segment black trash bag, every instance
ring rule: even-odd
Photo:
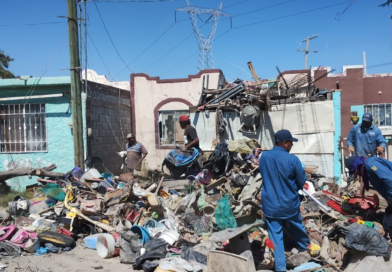
[[[149,261],[147,260],[143,265],[143,272],[154,272],[155,270],[159,265],[159,261]]]
[[[391,251],[390,246],[387,240],[380,234],[379,234],[377,230],[373,229],[361,224],[352,224],[349,228],[350,232],[346,235],[345,240],[345,246],[352,249],[365,252],[372,255],[387,257],[391,257]]]
[[[164,240],[159,238],[157,239],[150,240],[144,244],[144,248],[146,249],[146,253],[136,259],[133,265],[134,269],[138,270],[142,269],[143,264],[148,260],[158,260],[166,257],[167,251],[167,242]]]
[[[120,249],[120,261],[121,263],[130,264],[134,263],[139,256],[140,256],[140,252],[142,247],[142,245],[139,239],[139,236],[131,231],[128,231],[122,234],[121,235],[121,239],[117,242],[116,246],[121,248]]]
[[[185,246],[184,244],[181,249],[181,258],[189,262],[192,261],[194,261],[202,264],[207,265],[207,257],[206,255],[196,251],[191,247]]]

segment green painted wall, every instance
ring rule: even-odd
[[[69,77],[61,77],[56,82],[55,78],[44,78],[41,82],[49,84],[37,84],[32,95],[42,95],[68,92],[62,97],[38,99],[30,99],[28,103],[46,103],[46,118],[47,140],[48,152],[14,153],[4,153],[0,154],[0,171],[23,167],[44,167],[54,163],[57,165],[57,169],[52,170],[56,172],[66,172],[73,169],[74,165],[73,142],[72,130],[69,125],[72,121],[72,111],[70,107],[70,93]],[[32,86],[19,86],[5,83],[6,80],[0,80],[0,97],[11,97],[24,96],[35,87]],[[8,180],[7,183],[15,190],[24,190],[26,186],[36,183],[36,177],[29,178],[25,176]],[[18,104],[25,103],[26,100],[16,100],[12,101],[0,101],[0,104]],[[85,110],[86,96],[82,95],[83,117],[85,121]],[[86,142],[86,136],[84,132],[84,142]],[[32,78],[28,80],[34,82]]]

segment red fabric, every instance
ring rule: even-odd
[[[182,115],[179,117],[179,121],[188,121],[189,120],[189,116],[187,115]]]

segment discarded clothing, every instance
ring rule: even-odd
[[[357,224],[353,223],[355,224],[350,225],[349,230],[350,232],[346,235],[345,239],[345,243],[346,247],[360,251],[366,252],[373,255],[387,257],[391,257],[391,251],[390,246],[387,240],[380,234],[379,234],[377,230],[373,229],[361,224]]]

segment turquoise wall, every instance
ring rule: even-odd
[[[47,152],[9,153],[0,153],[0,171],[24,167],[41,168],[54,163],[57,167],[53,172],[66,172],[74,168],[74,163],[73,140],[72,130],[69,125],[72,121],[72,111],[70,107],[70,94],[65,92],[70,92],[70,84],[66,84],[68,79],[61,78],[62,82],[58,85],[48,86],[36,86],[34,90],[33,96],[38,95],[61,93],[66,93],[62,97],[39,99],[30,99],[27,103],[45,103],[46,107],[47,150]],[[33,89],[29,86],[9,86],[2,82],[7,80],[0,80],[0,97],[10,97],[25,96],[28,91]],[[24,190],[26,186],[37,183],[37,176],[30,179],[26,176],[13,178],[6,182],[15,190]],[[27,102],[22,100],[15,100],[11,101],[1,101],[0,104],[22,104]],[[82,106],[83,116],[85,116],[85,110],[86,96],[82,94]],[[47,80],[42,82],[56,83],[56,81],[46,77]],[[86,134],[84,129],[84,143],[86,143]],[[85,117],[83,122],[85,128]]]
[[[341,158],[342,160],[342,150],[340,149],[341,131],[341,92],[336,90],[333,94],[333,98],[334,118],[335,129],[334,136],[334,176],[335,182],[339,185],[341,185],[342,163]]]

